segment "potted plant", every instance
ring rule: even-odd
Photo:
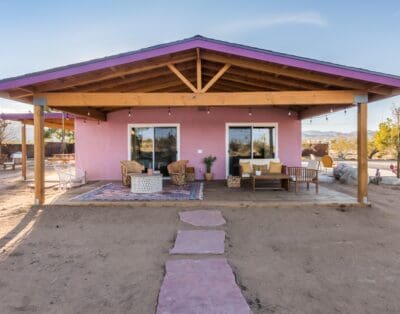
[[[215,162],[217,158],[215,156],[209,155],[203,159],[203,161],[206,166],[206,172],[204,175],[205,180],[210,181],[213,179],[213,174],[211,171],[212,166],[214,162]]]

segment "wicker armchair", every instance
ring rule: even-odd
[[[171,163],[167,166],[168,172],[170,176],[171,180],[172,183],[176,185],[182,185],[186,184],[186,166],[188,162],[188,160],[179,160],[181,161],[176,161]]]
[[[319,162],[314,161],[310,161],[307,167],[287,167],[286,169],[287,173],[290,177],[290,181],[295,183],[295,191],[297,194],[298,190],[298,184],[301,183],[306,183],[307,185],[307,190],[309,190],[310,184],[311,183],[315,184],[316,192],[317,194],[319,191],[319,183],[318,176],[319,166]]]
[[[140,173],[144,170],[144,166],[139,163],[140,162],[134,161],[125,160],[120,162],[121,164],[122,183],[126,186],[130,186],[131,181],[130,183],[131,177],[130,179],[130,174],[135,173]]]

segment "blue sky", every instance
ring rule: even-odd
[[[1,0],[0,5],[0,36],[2,43],[0,50],[0,78],[7,77],[136,49],[192,36],[196,34],[282,52],[400,75],[400,1],[391,0],[385,1],[298,1],[214,1],[117,1],[84,1],[13,1]],[[356,129],[354,110],[349,110],[345,116],[343,112],[330,115],[327,122],[324,117],[305,121],[302,129],[349,131]],[[369,129],[376,129],[379,122],[389,116],[393,103],[400,105],[400,97],[371,104],[369,111]],[[32,107],[0,99],[0,112],[27,111]]]

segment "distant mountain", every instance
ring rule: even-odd
[[[302,135],[303,139],[314,140],[323,140],[328,141],[336,137],[352,138],[356,138],[357,137],[357,133],[356,131],[345,133],[347,132],[327,131],[309,130],[311,131],[306,131],[302,132]],[[368,133],[368,137],[373,137],[376,132],[377,131],[373,131],[369,130]]]

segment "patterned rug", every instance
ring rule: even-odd
[[[75,201],[149,201],[156,200],[160,201],[167,200],[203,200],[203,182],[195,182],[189,183],[183,186],[178,186],[174,185],[169,182],[163,182],[163,190],[162,192],[146,194],[132,193],[129,187],[124,186],[120,183],[110,183],[75,197],[70,200]]]

